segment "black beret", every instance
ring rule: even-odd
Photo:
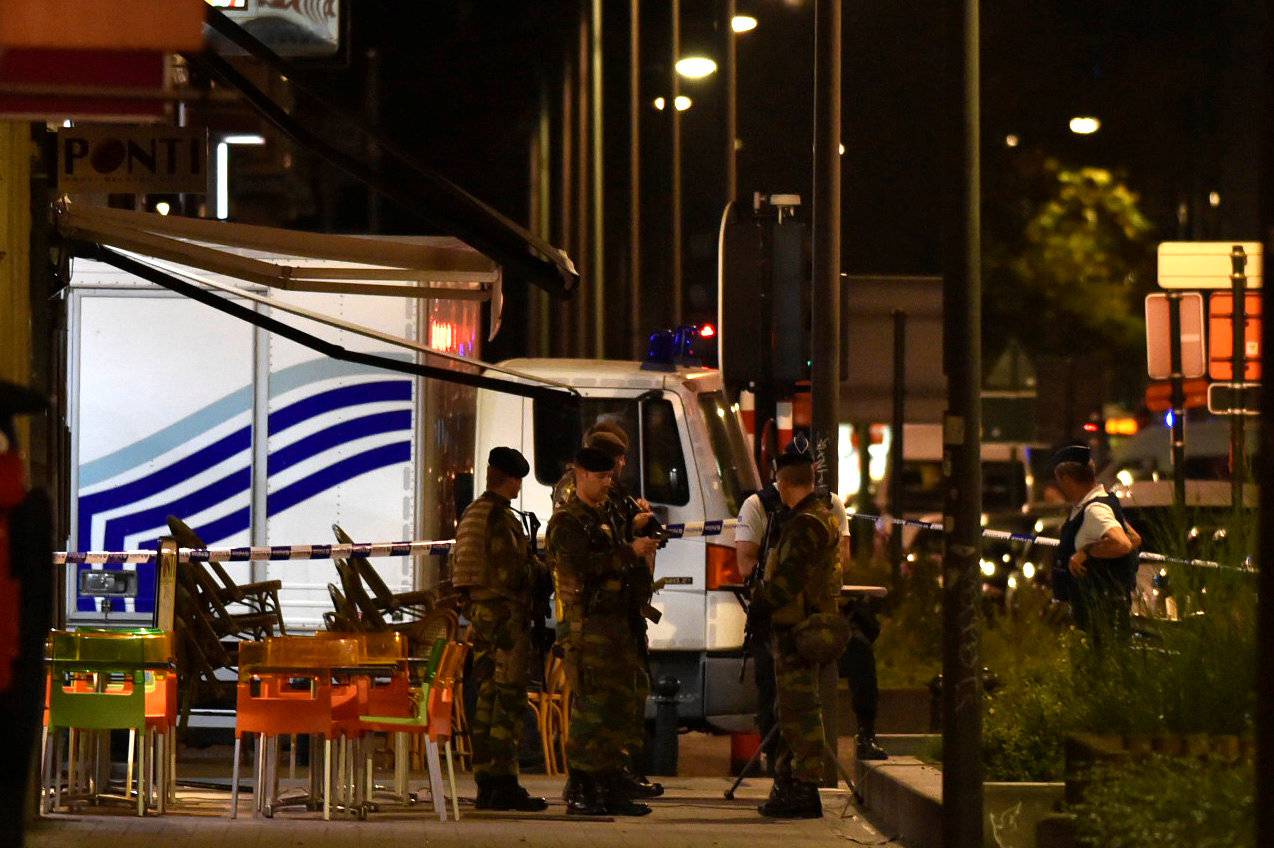
[[[809,465],[813,464],[813,458],[807,453],[791,451],[787,451],[780,455],[776,461],[776,468],[780,469],[796,465]]]
[[[529,464],[523,455],[517,450],[513,448],[500,446],[491,449],[488,456],[488,464],[507,475],[521,479],[527,476],[530,470]]]
[[[1090,447],[1076,444],[1066,446],[1056,451],[1052,457],[1052,463],[1054,467],[1064,463],[1074,463],[1085,465],[1092,461],[1092,453]]]
[[[576,466],[590,472],[601,472],[612,471],[615,466],[615,459],[602,450],[592,447],[583,447],[576,453],[575,462]]]
[[[584,447],[597,449],[605,453],[616,461],[627,453],[627,445],[619,438],[610,432],[598,431],[589,436]]]

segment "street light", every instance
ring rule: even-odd
[[[265,144],[265,138],[257,133],[247,135],[232,135],[223,137],[217,145],[216,149],[215,186],[215,214],[218,219],[226,219],[229,215],[229,146],[259,146]]]
[[[690,97],[683,95],[677,95],[674,100],[674,106],[676,110],[680,112],[688,110],[694,104]],[[654,108],[658,111],[662,111],[666,109],[667,105],[667,99],[661,96],[655,98],[653,102]]]
[[[731,20],[731,28],[734,33],[739,34],[749,32],[757,28],[758,23],[757,18],[749,14],[735,14]]]
[[[1091,116],[1075,116],[1070,119],[1069,123],[1069,127],[1072,133],[1079,135],[1089,135],[1095,133],[1100,129],[1101,123],[1097,117]]]
[[[675,67],[678,75],[688,79],[703,79],[717,71],[717,62],[710,57],[698,55],[682,57],[676,63]]]

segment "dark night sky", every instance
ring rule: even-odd
[[[1254,114],[1260,98],[1260,5],[1230,0],[1207,4],[1149,0],[983,0],[983,184],[1010,171],[1013,156],[1048,154],[1070,164],[1108,166],[1125,173],[1162,238],[1252,236],[1256,219]],[[548,83],[556,106],[561,59],[575,30],[575,1],[404,3],[364,0],[353,6],[354,51],[349,69],[317,73],[340,95],[356,103],[363,98],[364,50],[375,46],[382,58],[381,126],[431,165],[518,221],[527,220],[529,137],[536,120],[540,82]],[[942,81],[940,32],[926,3],[873,0],[844,4],[844,269],[851,272],[937,272],[939,268],[939,139],[936,118]],[[758,29],[739,38],[740,194],[798,191],[809,204],[812,134],[812,0],[758,0]],[[696,105],[683,115],[686,286],[690,316],[704,318],[715,312],[715,243],[723,190],[720,82],[713,78],[682,84]],[[609,2],[606,15],[607,66],[608,278],[618,278],[627,226],[627,3]],[[644,110],[645,286],[655,297],[667,275],[667,114]],[[652,100],[667,79],[666,3],[645,2],[643,84]],[[683,2],[683,38],[707,37],[713,2]],[[346,229],[364,223],[358,190],[346,190],[336,224]],[[1071,114],[1096,113],[1104,124],[1096,136],[1077,138],[1066,129]],[[417,230],[410,218],[389,211],[386,230]],[[1185,228],[1178,227],[1177,208],[1184,201],[1192,211]],[[514,353],[521,343],[515,321],[505,342]],[[1221,193],[1220,209],[1206,206],[1209,191]],[[1016,150],[1003,146],[1008,132],[1022,138]]]

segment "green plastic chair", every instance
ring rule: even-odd
[[[58,750],[58,731],[65,729],[68,733],[68,783],[75,781],[78,770],[74,744],[78,733],[86,731],[130,730],[130,766],[132,742],[147,735],[146,694],[146,664],[172,662],[172,639],[164,632],[143,628],[143,632],[113,631],[94,628],[75,631],[53,631],[50,636],[50,681],[48,723],[50,743],[46,747],[43,787],[46,796],[52,783],[54,808],[61,803],[61,756],[48,757],[47,749]],[[145,814],[148,795],[148,745],[137,746],[137,808],[139,816]],[[124,788],[129,791],[132,781],[131,768]]]
[[[361,715],[359,719],[361,728],[367,732],[395,733],[395,777],[393,797],[397,800],[406,803],[414,802],[415,798],[407,787],[407,759],[405,742],[409,733],[424,733],[429,725],[428,706],[431,685],[437,674],[447,643],[446,638],[439,638],[433,644],[426,665],[419,674],[414,701],[412,716],[391,716]],[[443,810],[440,804],[443,791],[436,747],[428,747],[426,755],[431,761],[429,770],[431,787],[436,809]]]

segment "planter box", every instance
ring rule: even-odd
[[[984,787],[984,845],[999,848],[1035,848],[1037,828],[1040,822],[1055,811],[1065,792],[1065,784],[1060,782],[985,782]]]
[[[896,756],[887,761],[855,764],[857,784],[866,805],[880,821],[881,827],[898,833],[899,838],[915,848],[938,848],[942,843],[942,773],[938,767],[907,756]],[[990,848],[1036,848],[1035,835],[1039,822],[1051,813],[1064,794],[1064,783],[986,782],[984,786],[984,844]]]

